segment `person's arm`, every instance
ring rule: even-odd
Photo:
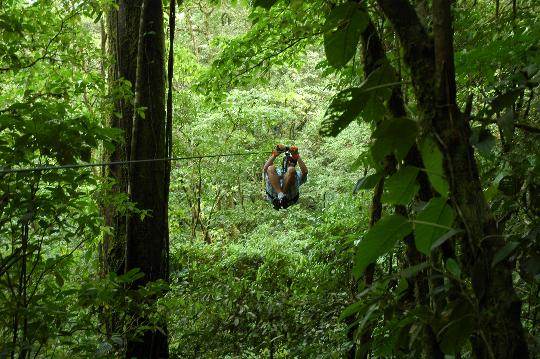
[[[278,144],[274,150],[273,149],[272,154],[266,162],[263,167],[263,174],[265,173],[269,166],[273,165],[274,161],[279,155],[283,151],[285,150],[285,146],[281,144]]]
[[[301,157],[298,157],[298,162],[300,169],[302,173],[303,178],[304,177],[308,174],[308,170],[307,167]]]
[[[301,158],[298,151],[298,147],[296,146],[292,146],[291,149],[291,151],[293,155],[293,159],[295,159],[299,165],[302,174],[302,178],[303,176],[305,178],[308,173],[308,171],[307,167]]]
[[[266,172],[269,166],[273,165],[275,158],[280,154],[276,154],[273,152],[272,154],[266,162],[263,167],[263,173],[267,173]]]

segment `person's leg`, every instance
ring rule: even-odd
[[[286,174],[284,175],[283,188],[283,192],[287,194],[296,184],[295,185],[296,179],[296,172],[295,167],[290,166],[292,167],[288,167]]]
[[[267,168],[267,173],[266,171],[267,178],[275,192],[278,193],[283,192],[283,191],[280,185],[280,179],[276,171],[276,169],[274,165],[272,165]]]
[[[274,209],[279,210],[281,207],[281,196],[283,196],[280,185],[281,179],[276,170],[274,166],[269,166],[266,173],[264,175],[266,191],[266,197],[269,202],[273,205]]]

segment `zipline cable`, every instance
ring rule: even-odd
[[[179,157],[162,158],[119,161],[95,163],[74,164],[58,166],[44,166],[38,167],[16,168],[4,168],[0,169],[0,174],[2,174],[32,172],[37,172],[53,170],[74,169],[96,167],[101,167],[113,165],[117,165],[137,163],[159,162],[166,161],[177,161],[193,159],[212,158],[222,157],[245,156],[265,154],[271,153],[271,151],[267,151],[265,152],[251,152],[237,153],[221,154],[199,155]]]

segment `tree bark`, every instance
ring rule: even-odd
[[[133,114],[133,128],[131,146],[131,160],[162,158],[166,156],[165,137],[165,79],[163,9],[161,0],[144,0],[140,14],[140,18],[135,89],[135,110]],[[168,189],[166,185],[167,167],[164,161],[130,164],[129,189],[130,200],[136,204],[138,208],[148,212],[146,216],[132,215],[128,218],[126,261],[126,271],[138,268],[146,275],[132,284],[134,288],[161,279],[167,279],[167,242],[168,228],[163,224],[166,223]],[[158,330],[146,330],[140,340],[132,339],[128,341],[126,357],[151,358],[168,358],[166,326],[163,322]]]
[[[127,161],[130,157],[130,149],[133,115],[133,105],[131,101],[131,94],[118,95],[119,89],[124,88],[121,83],[126,80],[131,86],[131,91],[135,83],[136,67],[135,59],[137,52],[137,43],[139,28],[138,22],[142,0],[117,0],[118,11],[112,7],[106,12],[107,22],[108,53],[113,62],[108,72],[109,92],[114,102],[108,126],[123,130],[123,140],[115,143],[115,149],[110,153],[104,153],[104,162]],[[120,212],[112,205],[106,205],[102,208],[106,225],[111,229],[111,233],[104,235],[102,246],[101,270],[102,274],[113,272],[119,275],[123,274],[125,267],[125,253],[127,225],[125,213]],[[113,182],[111,190],[112,196],[128,192],[128,165],[109,165],[106,170],[105,176],[110,177]]]
[[[107,125],[123,131],[123,139],[114,143],[115,149],[111,152],[103,151],[103,162],[113,162],[129,160],[133,114],[132,93],[135,82],[136,63],[132,60],[136,58],[141,0],[116,0],[116,8],[112,6],[106,11],[106,32],[101,40],[106,42],[107,53],[112,64],[109,68],[107,74],[109,90],[109,97],[114,100]],[[110,232],[104,234],[100,250],[100,275],[104,277],[109,273],[124,274],[126,262],[127,215],[114,204],[104,203],[101,208],[106,226],[110,228]],[[128,165],[110,165],[105,168],[103,175],[111,180],[110,196],[119,196],[128,192]],[[108,337],[122,332],[122,324],[113,310],[104,309],[101,314]],[[126,90],[125,83],[130,85]]]
[[[478,326],[471,340],[475,358],[528,358],[528,351],[520,318],[521,303],[514,290],[509,265],[505,261],[491,269],[493,256],[504,244],[488,205],[483,195],[473,151],[468,141],[471,129],[455,103],[456,91],[453,60],[451,6],[449,0],[433,0],[433,38],[428,34],[409,2],[405,0],[377,0],[380,6],[397,33],[405,52],[405,60],[410,68],[419,112],[419,123],[424,134],[432,134],[438,140],[445,159],[445,173],[449,180],[451,204],[458,215],[466,234],[463,238],[461,260],[470,279],[479,308]]]

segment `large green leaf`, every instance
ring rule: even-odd
[[[336,136],[354,120],[358,117],[365,107],[366,103],[363,92],[360,88],[349,88],[336,94],[326,112],[325,117],[322,123],[319,131],[322,136]]]
[[[365,176],[359,179],[356,184],[353,190],[353,194],[355,194],[360,190],[373,189],[382,177],[380,174],[376,173],[371,175]]]
[[[496,143],[496,140],[489,129],[481,127],[473,127],[471,131],[470,143],[477,148],[480,154],[488,158],[491,154],[491,152]]]
[[[422,253],[427,255],[430,253],[432,246],[439,238],[447,233],[454,220],[455,216],[452,208],[446,204],[446,200],[441,197],[437,197],[431,199],[426,206],[417,216],[415,223],[416,248]]]
[[[357,247],[355,261],[353,271],[353,275],[358,279],[369,264],[374,262],[382,255],[391,250],[396,242],[404,237],[412,231],[412,226],[405,217],[397,215],[389,215],[384,217],[371,228],[361,241]]]
[[[447,198],[449,190],[448,184],[445,178],[443,166],[443,157],[441,152],[434,140],[430,137],[426,137],[421,144],[420,148],[425,169],[432,186],[441,196]]]
[[[419,189],[419,186],[416,181],[419,170],[414,167],[407,166],[402,168],[385,182],[384,191],[382,197],[382,203],[407,205],[413,198]]]
[[[320,129],[320,134],[324,136],[336,136],[354,120],[360,116],[366,121],[375,122],[381,119],[386,111],[385,102],[389,97],[391,93],[391,87],[396,85],[396,74],[390,66],[384,65],[373,71],[359,87],[349,88],[338,93],[333,99],[326,113]]]
[[[353,57],[356,52],[357,46],[362,32],[369,22],[369,18],[365,10],[360,7],[358,3],[352,2],[347,2],[336,7],[331,11],[326,19],[325,28],[330,29],[324,35],[324,47],[327,60],[330,65],[336,68],[340,68],[346,65],[349,60]]]
[[[374,131],[372,136],[374,141],[371,147],[371,152],[375,163],[379,166],[384,166],[386,156],[394,154],[398,161],[404,160],[403,159],[415,141],[418,130],[416,122],[403,118],[399,118],[397,119],[382,121],[381,125]]]

